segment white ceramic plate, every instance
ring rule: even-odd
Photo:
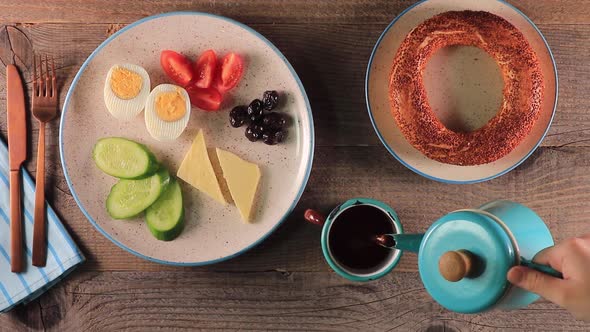
[[[538,147],[548,130],[556,108],[558,87],[557,71],[551,51],[543,36],[536,26],[520,11],[504,1],[490,0],[430,0],[417,3],[400,14],[386,29],[377,42],[368,65],[365,87],[367,106],[375,131],[389,152],[404,165],[416,173],[434,180],[450,183],[475,183],[492,179],[508,172],[524,161]],[[510,22],[522,32],[536,52],[540,60],[545,82],[545,90],[540,118],[526,139],[510,153],[496,162],[477,166],[459,166],[444,164],[427,158],[407,141],[399,129],[391,113],[388,97],[388,82],[391,65],[399,46],[408,33],[416,26],[434,15],[451,10],[480,10],[487,11],[502,17]],[[471,47],[446,48],[437,53],[429,63],[423,75],[430,102],[439,119],[449,128],[476,129],[488,122],[499,109],[502,98],[501,91],[503,82],[497,64],[484,51]]]
[[[296,205],[304,189],[311,169],[314,144],[313,120],[309,103],[302,84],[290,64],[275,46],[249,27],[229,19],[209,14],[192,12],[175,12],[148,17],[126,27],[109,38],[96,49],[85,62],[76,76],[66,97],[60,125],[60,152],[66,180],[79,207],[94,226],[105,236],[124,249],[140,257],[160,263],[180,265],[201,265],[214,263],[239,255],[255,245],[271,233]],[[203,129],[208,147],[225,149],[261,166],[262,176],[255,215],[251,224],[243,223],[235,205],[222,206],[181,180],[185,201],[185,229],[178,238],[170,242],[158,241],[151,235],[142,219],[124,221],[110,219],[105,208],[105,199],[116,179],[102,173],[93,163],[91,151],[98,138],[112,136],[123,136],[146,144],[174,175],[199,129]],[[105,76],[112,65],[119,63],[133,63],[144,67],[150,75],[152,88],[161,83],[170,83],[161,70],[159,63],[160,52],[166,49],[178,51],[194,59],[206,49],[215,49],[219,56],[230,51],[243,55],[247,66],[243,79],[224,101],[219,112],[206,112],[193,108],[188,128],[176,141],[169,143],[157,142],[148,134],[142,113],[130,122],[120,122],[113,118],[105,108],[102,93]],[[244,135],[245,128],[234,129],[229,126],[229,109],[238,104],[247,104],[255,98],[260,98],[265,90],[278,90],[284,100],[279,111],[288,113],[292,120],[287,140],[282,144],[274,146],[249,142]]]

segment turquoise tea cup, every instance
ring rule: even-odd
[[[544,222],[534,211],[523,205],[505,200],[494,201],[473,209],[464,209],[451,212],[434,222],[424,234],[406,234],[394,210],[382,202],[364,198],[354,198],[338,206],[326,218],[312,210],[305,211],[305,219],[315,224],[323,225],[321,243],[324,256],[329,265],[338,274],[352,281],[368,281],[381,278],[395,268],[403,252],[412,252],[418,254],[418,267],[420,276],[425,288],[434,300],[450,311],[464,313],[477,313],[493,309],[515,309],[524,307],[538,299],[537,295],[511,285],[505,277],[509,269],[517,265],[526,266],[562,279],[561,273],[548,266],[537,264],[532,261],[538,252],[554,244],[551,234]]]
[[[399,234],[403,233],[402,226],[394,210],[382,202],[365,198],[358,198],[349,200],[333,209],[326,219],[319,213],[313,210],[306,210],[305,219],[311,223],[323,226],[321,237],[321,244],[324,257],[331,268],[339,275],[353,281],[368,281],[378,279],[389,273],[397,264],[402,254],[401,250],[393,250],[374,245],[370,237],[382,232]],[[377,220],[380,222],[376,225],[359,224],[358,222],[373,222]],[[348,226],[344,224],[361,227],[354,229],[342,228],[338,226]],[[350,244],[349,247],[341,248],[341,244]],[[356,254],[360,254],[366,257],[352,257]],[[351,260],[342,258],[345,256],[351,256]],[[359,231],[365,233],[360,236]]]

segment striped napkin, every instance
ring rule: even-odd
[[[47,264],[45,268],[40,268],[32,266],[33,214],[34,210],[34,183],[24,168],[22,173],[23,183],[24,218],[23,229],[26,239],[26,272],[15,274],[10,271],[9,183],[8,151],[4,142],[0,139],[0,312],[6,312],[18,304],[32,301],[62,279],[78,265],[83,262],[85,258],[69,235],[51,207],[47,204],[47,231],[48,241]]]

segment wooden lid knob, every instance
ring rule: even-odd
[[[443,277],[447,280],[451,282],[457,282],[470,275],[473,265],[473,255],[469,251],[465,250],[460,250],[456,251],[449,251],[444,253],[439,260],[439,271]]]

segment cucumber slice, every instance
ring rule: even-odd
[[[171,241],[180,234],[184,227],[184,213],[182,193],[180,186],[177,180],[172,179],[166,190],[160,196],[156,202],[146,209],[146,222],[149,229],[153,236],[160,240],[167,241]]]
[[[97,166],[104,172],[112,176],[124,179],[135,179],[144,178],[151,175],[157,171],[159,166],[156,158],[150,150],[145,146],[136,142],[124,138],[114,137],[105,138],[99,139],[93,150],[93,158]]]
[[[133,217],[139,214],[153,204],[165,190],[169,183],[170,179],[169,173],[166,169],[162,169],[155,174],[149,177],[143,179],[137,180],[122,179],[112,187],[106,201],[106,206],[108,214],[114,219],[125,219]]]

